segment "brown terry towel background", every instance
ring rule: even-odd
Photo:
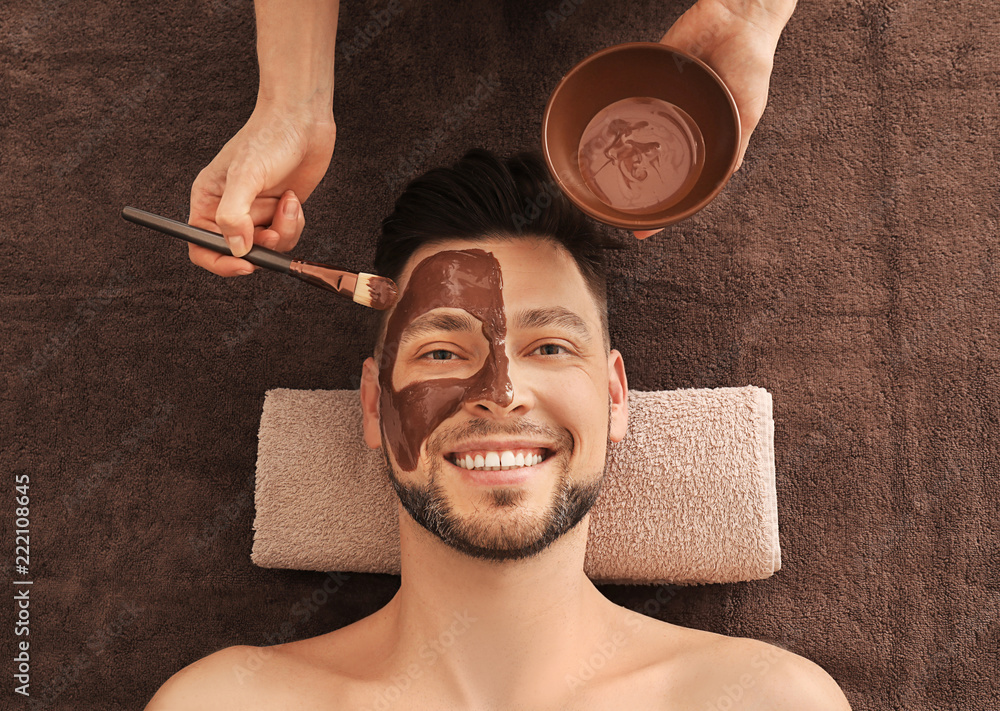
[[[611,336],[626,360],[630,387],[641,390],[757,385],[773,394],[782,570],[765,581],[689,588],[602,586],[611,600],[673,623],[774,642],[819,663],[839,682],[856,710],[992,709],[998,697],[998,502],[1000,255],[997,234],[1000,24],[995,2],[830,0],[801,3],[778,46],[769,106],[740,171],[709,209],[612,259]],[[255,438],[266,389],[355,389],[373,318],[362,309],[272,273],[225,280],[189,264],[183,244],[121,221],[118,211],[127,204],[186,220],[191,181],[250,115],[257,89],[250,1],[96,3],[28,1],[0,8],[0,186],[3,340],[2,545],[12,563],[13,474],[31,477],[31,693],[41,709],[135,709],[174,672],[224,645],[269,644],[321,634],[370,614],[392,598],[397,578],[258,569],[250,561]],[[538,145],[542,109],[555,82],[579,59],[612,43],[658,39],[690,2],[394,1],[345,2],[341,11],[335,104],[339,136],[329,175],[306,204],[307,229],[295,255],[369,268],[377,226],[406,179],[478,145],[504,153]],[[2,612],[4,707],[29,708],[11,693],[13,605]],[[374,12],[388,21],[363,36]]]

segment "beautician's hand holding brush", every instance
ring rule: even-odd
[[[379,310],[385,310],[395,304],[397,297],[397,287],[391,279],[365,273],[356,273],[336,268],[328,265],[291,258],[285,254],[255,245],[242,258],[257,266],[286,274],[313,285],[338,294],[364,306]],[[124,219],[209,249],[224,255],[233,255],[223,235],[202,229],[132,207],[124,207],[121,214]]]

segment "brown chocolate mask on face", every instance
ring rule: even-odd
[[[499,264],[490,252],[473,249],[460,251],[442,251],[427,258],[416,266],[388,322],[380,366],[380,413],[384,436],[394,453],[399,466],[406,471],[414,471],[422,442],[444,421],[456,413],[466,401],[486,398],[504,407],[512,402],[513,390],[508,374],[508,361],[505,351],[506,324],[502,296],[502,277]],[[415,319],[436,308],[454,308],[466,311],[482,323],[482,332],[489,344],[489,352],[481,369],[470,378],[443,378],[413,383],[396,392],[391,384],[402,334]]]

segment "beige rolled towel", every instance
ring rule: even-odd
[[[765,389],[750,386],[738,388],[694,389],[658,392],[629,391],[630,417],[626,439],[612,446],[602,492],[592,512],[584,572],[596,582],[642,584],[696,584],[764,579],[780,568],[771,397]],[[275,389],[266,393],[260,429],[256,481],[253,562],[261,567],[373,573],[400,573],[397,498],[390,484],[381,451],[368,449],[363,442],[359,392]]]

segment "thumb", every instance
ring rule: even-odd
[[[242,174],[234,174],[230,172],[227,178],[225,187],[217,209],[215,221],[226,238],[234,257],[242,257],[253,247],[254,224],[249,210],[262,188]]]
[[[636,231],[633,232],[636,238],[640,240],[645,239],[662,231],[665,228],[661,228],[656,230]]]

